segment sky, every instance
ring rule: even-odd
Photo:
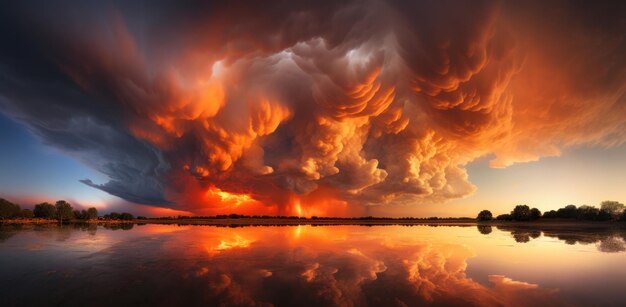
[[[95,205],[105,211],[117,210],[152,215],[179,214],[211,215],[224,213],[353,216],[472,216],[484,208],[502,214],[521,202],[547,211],[569,204],[598,205],[603,199],[626,200],[624,189],[626,158],[626,52],[624,4],[613,1],[588,3],[577,1],[396,1],[368,0],[360,1],[279,2],[233,1],[223,2],[111,1],[26,1],[0,5],[0,39],[5,42],[0,52],[0,196],[26,205],[63,198],[79,206]]]

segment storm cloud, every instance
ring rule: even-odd
[[[68,153],[111,178],[107,183],[81,182],[136,203],[163,205],[199,212],[223,202],[240,202],[239,194],[258,206],[282,214],[357,211],[373,204],[386,205],[440,202],[469,195],[475,191],[464,166],[481,156],[493,154],[493,168],[560,154],[563,149],[576,145],[615,146],[626,141],[626,78],[623,4],[584,5],[566,1],[543,2],[451,1],[365,1],[269,2],[247,1],[185,2],[63,2],[54,4],[32,1],[2,4],[2,50],[0,54],[0,110],[23,122],[47,144]]]

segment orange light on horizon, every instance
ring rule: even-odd
[[[193,213],[189,211],[172,209],[171,208],[157,207],[152,207],[146,206],[148,211],[153,215],[158,216],[176,216],[180,215],[187,216],[193,215]],[[146,205],[141,205],[142,207]]]
[[[294,202],[294,207],[297,214],[297,216],[302,216],[302,210],[301,205],[299,200],[296,200],[295,204]]]
[[[349,207],[348,202],[338,199],[332,190],[325,188],[320,188],[307,195],[297,195],[293,193],[289,196],[287,204],[281,214],[294,215],[301,217],[324,216],[349,216],[351,208]],[[351,214],[359,214],[356,210]]]

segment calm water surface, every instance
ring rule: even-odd
[[[113,229],[100,226],[6,226],[0,226],[0,306],[28,305],[67,306],[155,305],[160,306],[200,305],[257,306],[420,306],[427,305],[546,306],[575,305],[626,306],[626,230],[571,231],[522,228],[401,226],[303,226],[230,228],[209,226],[129,225],[122,229]]]

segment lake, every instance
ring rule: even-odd
[[[626,306],[626,230],[602,228],[582,231],[554,228],[549,229],[479,226],[303,226],[239,227],[156,225],[95,226],[89,225],[42,226],[38,225],[0,226],[0,306],[37,305],[86,306],[139,305],[168,306],[198,305],[257,306],[420,306],[426,305],[527,306],[593,305]]]

